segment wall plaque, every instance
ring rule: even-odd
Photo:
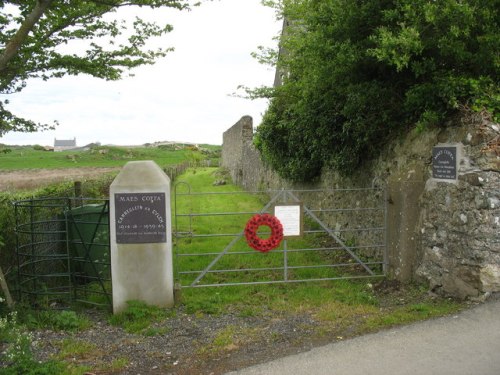
[[[114,196],[115,208],[116,242],[120,244],[147,243],[166,243],[166,208],[165,193],[117,193]]]
[[[433,178],[440,179],[454,180],[457,179],[457,147],[434,147],[432,153],[432,166]]]

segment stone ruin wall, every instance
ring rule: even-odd
[[[223,135],[222,162],[222,166],[228,170],[234,183],[239,185],[243,185],[248,176],[242,176],[249,173],[245,169],[245,151],[250,148],[253,137],[253,119],[249,116],[243,116],[238,122],[238,123],[226,131]]]
[[[387,190],[387,245],[390,276],[405,282],[414,280],[427,282],[431,290],[438,293],[463,298],[482,298],[492,292],[500,292],[500,126],[481,115],[470,115],[458,117],[443,129],[438,129],[419,134],[412,132],[405,137],[388,145],[379,158],[368,163],[348,178],[342,177],[333,171],[324,171],[319,181],[310,184],[294,185],[282,179],[262,163],[258,152],[252,144],[253,126],[251,117],[245,116],[223,134],[222,166],[228,168],[235,183],[249,190],[292,188],[314,188],[318,189],[350,187],[384,186]],[[460,151],[457,183],[439,182],[432,178],[432,148],[438,144],[455,144]],[[318,196],[314,206],[332,207],[339,204],[338,198]],[[333,228],[348,227],[350,222],[345,222],[329,223]],[[352,198],[345,196],[344,200],[358,200],[346,204],[366,204],[358,197]]]

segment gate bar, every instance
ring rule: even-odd
[[[363,267],[371,276],[375,275],[373,271],[346,245],[342,240],[336,236],[334,232],[329,228],[312,212],[304,205],[304,210],[333,238]],[[298,202],[300,201],[291,191],[287,192]]]
[[[319,248],[288,249],[287,248],[287,253],[307,252],[320,251],[343,250],[344,248],[340,246],[337,247]],[[179,257],[208,256],[212,256],[220,254],[219,252],[214,252],[210,253],[192,253],[178,254]],[[239,251],[237,252],[232,252],[226,255],[260,255],[255,251]],[[361,245],[354,248],[360,249],[383,248],[384,245]],[[284,252],[284,250],[273,250],[273,253],[280,253]]]
[[[191,286],[193,286],[199,282],[221,258],[224,255],[233,247],[238,240],[242,238],[244,234],[244,230],[236,236],[225,248],[207,267],[192,283]],[[281,194],[282,193],[278,193],[272,198],[260,212],[264,212],[268,210],[271,206],[278,198]]]
[[[286,273],[289,270],[312,269],[331,268],[336,268],[357,266],[357,263],[338,263],[334,264],[313,265],[309,266],[292,266],[286,265],[282,267],[269,267],[255,268],[223,269],[211,270],[207,272],[208,274],[225,273],[238,273],[252,271],[256,272],[263,271],[275,271],[284,270]],[[190,271],[180,271],[179,274],[185,275],[192,274],[196,274],[204,272],[204,270],[194,270]],[[383,265],[383,262],[368,262],[365,264],[376,265]],[[378,276],[383,276],[381,275],[375,275]],[[284,279],[286,282],[287,278]]]
[[[194,288],[209,287],[237,286],[244,285],[254,285],[277,284],[294,283],[307,282],[328,281],[341,280],[364,279],[376,277],[384,277],[384,275],[365,275],[361,276],[348,276],[344,277],[322,278],[317,278],[296,280],[290,279],[286,281],[284,280],[275,280],[261,281],[247,282],[233,283],[215,284],[193,285],[189,286]]]

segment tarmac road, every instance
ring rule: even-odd
[[[307,352],[275,360],[271,362],[229,373],[227,375],[379,375],[424,375],[500,375],[500,300],[497,296],[493,299],[456,315],[417,323],[326,345]]]

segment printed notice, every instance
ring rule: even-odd
[[[432,164],[433,178],[437,179],[454,180],[457,178],[457,147],[434,147],[432,153]]]
[[[274,216],[278,218],[281,223],[283,227],[283,233],[284,237],[302,236],[302,206],[299,204],[294,204],[292,205],[282,205],[274,207]]]
[[[166,208],[165,193],[117,193],[114,198],[115,200],[115,212],[116,242],[121,244],[142,243],[166,243]]]

